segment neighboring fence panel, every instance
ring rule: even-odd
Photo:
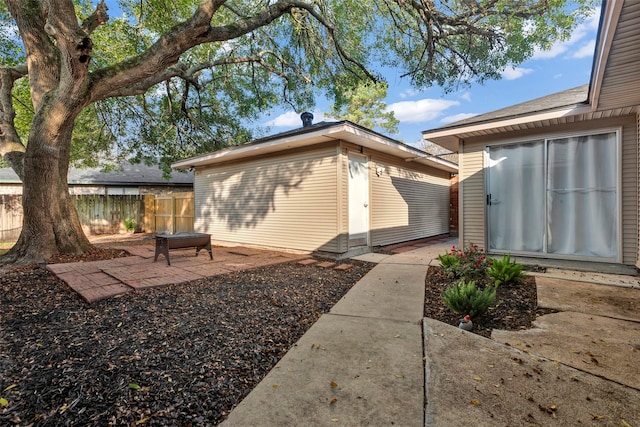
[[[22,228],[22,199],[21,195],[0,195],[0,241],[13,241],[17,240]]]
[[[134,219],[138,225],[139,230],[143,219],[144,204],[142,196],[136,195],[76,195],[74,199],[81,223],[86,234],[112,234],[119,233],[124,231],[123,221],[130,218]]]
[[[194,197],[193,192],[187,192],[168,195],[107,195],[90,194],[73,196],[83,230],[87,235],[104,234],[115,234],[125,232],[123,220],[130,218],[136,219],[137,224],[136,231],[174,234],[174,233],[194,231]],[[22,195],[0,195],[0,241],[16,241],[22,229]]]

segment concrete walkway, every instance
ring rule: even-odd
[[[454,241],[443,240],[412,251],[394,255],[368,254],[354,258],[379,263],[340,300],[329,313],[322,316],[253,391],[232,412],[222,426],[352,426],[372,425],[424,426],[424,373],[422,331],[422,322],[424,307],[424,282],[429,262],[440,253],[444,253]]]
[[[551,307],[570,298],[581,302],[571,306],[561,321],[548,323],[549,316],[541,316],[536,340],[524,337],[531,331],[513,332],[494,331],[495,339],[487,339],[431,319],[423,319],[424,281],[428,264],[456,241],[443,240],[396,255],[368,254],[357,258],[378,263],[331,311],[320,318],[265,378],[230,414],[221,426],[489,426],[556,425],[640,426],[640,389],[636,383],[640,361],[640,289],[591,285],[586,298],[576,298],[586,292],[577,281],[553,287],[539,286],[539,300]],[[620,323],[609,321],[624,312]],[[591,371],[584,367],[588,364],[599,369]],[[579,336],[589,337],[578,343]]]

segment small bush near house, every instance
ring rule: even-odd
[[[476,243],[464,249],[458,248],[454,245],[448,253],[439,256],[440,263],[447,274],[452,278],[463,279],[467,281],[482,278],[486,276],[487,269],[489,266],[489,260],[483,250],[479,248]]]
[[[522,271],[523,265],[512,262],[509,254],[503,256],[501,260],[493,259],[490,260],[490,265],[487,271],[487,273],[492,280],[495,286],[516,282],[527,275]]]
[[[463,315],[469,314],[472,318],[484,314],[495,301],[497,287],[489,285],[483,290],[478,289],[474,281],[468,281],[460,280],[453,285],[445,289],[442,293],[442,297],[445,304],[454,312]]]

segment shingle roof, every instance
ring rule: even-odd
[[[69,170],[68,183],[78,185],[100,185],[123,186],[154,185],[164,185],[185,186],[193,184],[193,173],[173,172],[170,181],[163,178],[163,172],[156,166],[147,166],[143,164],[137,164],[123,163],[119,169],[108,172],[102,172],[100,168],[94,168],[82,169],[72,168]],[[0,183],[20,183],[21,181],[11,168],[0,168]]]
[[[585,84],[574,88],[548,95],[528,101],[465,119],[440,127],[422,132],[425,133],[435,130],[439,130],[452,129],[465,126],[509,118],[513,118],[552,110],[573,105],[583,104],[587,105],[589,85]]]

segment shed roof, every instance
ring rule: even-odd
[[[84,169],[70,168],[68,176],[68,183],[72,185],[94,185],[117,186],[134,186],[153,185],[176,186],[193,186],[193,173],[177,172],[173,173],[171,179],[167,180],[163,178],[163,172],[156,166],[149,166],[142,164],[123,163],[115,170],[108,172],[104,172],[99,168],[90,168]],[[17,184],[21,183],[19,178],[11,168],[0,168],[0,184]]]
[[[286,150],[310,146],[329,141],[345,141],[400,158],[408,162],[412,161],[456,174],[458,168],[456,164],[430,154],[424,151],[348,121],[339,121],[337,122],[321,122],[255,140],[249,143],[237,146],[178,161],[172,164],[173,168],[184,169],[217,164],[235,160],[244,160],[271,153],[281,152]]]

